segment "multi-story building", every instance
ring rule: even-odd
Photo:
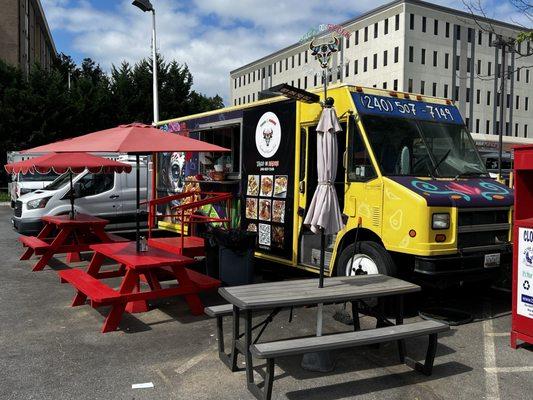
[[[33,64],[38,63],[45,68],[49,68],[56,54],[56,49],[40,0],[2,0],[2,11],[0,14],[0,58],[10,64],[18,66],[27,74]]]
[[[449,98],[455,100],[470,130],[475,133],[494,134],[499,131],[499,101],[500,83],[498,78],[501,66],[501,50],[493,45],[497,34],[506,37],[515,37],[523,28],[518,26],[417,0],[397,0],[339,25],[349,33],[349,37],[338,36],[341,40],[340,49],[332,58],[330,75],[328,79],[331,84],[343,83],[419,93],[423,95]],[[260,92],[280,83],[286,83],[305,89],[322,86],[322,74],[319,64],[311,55],[308,40],[301,40],[295,44],[230,72],[231,100],[232,105],[244,104],[257,100]],[[507,67],[511,73],[506,81],[505,116],[507,136],[533,137],[533,68],[526,68],[532,65],[533,57],[520,57],[511,51],[507,53]],[[530,49],[531,43],[522,43],[522,53]],[[315,41],[327,38],[329,32],[323,32]]]

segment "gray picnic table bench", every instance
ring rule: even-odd
[[[419,286],[396,278],[383,275],[361,275],[363,276],[337,277],[325,279],[323,288],[318,288],[318,279],[304,279],[220,288],[219,293],[229,304],[207,307],[204,312],[217,320],[217,333],[219,357],[232,371],[237,371],[237,357],[239,353],[245,356],[247,388],[258,399],[267,400],[271,398],[274,376],[274,367],[275,359],[280,357],[394,341],[398,343],[400,361],[418,371],[427,375],[431,374],[437,347],[438,333],[448,330],[448,325],[433,321],[422,321],[403,325],[403,295],[421,290]],[[340,303],[351,302],[354,324],[354,331],[331,334],[323,336],[304,337],[264,343],[256,343],[267,325],[281,309],[310,305]],[[424,363],[418,362],[406,356],[405,339],[428,335],[429,341]],[[366,299],[377,298],[381,300],[393,297],[396,311],[394,321],[390,321],[381,313],[364,306]],[[266,371],[263,383],[258,384],[254,383],[253,366],[253,357],[266,360]],[[231,351],[227,355],[224,347],[223,318],[232,316],[232,330]],[[360,330],[359,319],[359,312],[375,316],[378,322],[376,329]],[[254,314],[269,312],[265,320],[253,327],[252,320]],[[254,340],[252,331],[260,326],[261,330]],[[244,323],[244,331],[241,332],[241,317]]]

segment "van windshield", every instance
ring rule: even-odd
[[[43,174],[37,173],[32,173],[24,174],[20,173],[17,178],[18,182],[35,182],[52,181],[56,179],[59,175],[56,173],[52,171],[48,173]]]
[[[57,190],[61,188],[66,184],[69,182],[69,172],[67,172],[61,175],[51,183],[44,188],[46,190]],[[72,177],[73,181],[77,175],[78,174],[74,174],[73,173]]]
[[[454,178],[468,176],[486,177],[488,174],[471,137],[463,125],[440,122],[375,115],[362,115],[363,124],[372,148],[383,175],[407,175],[429,177],[450,177]]]

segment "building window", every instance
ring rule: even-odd
[[[467,73],[470,73],[471,71],[471,65],[472,59],[468,57],[467,60]]]
[[[529,98],[527,97],[525,97],[524,108],[525,111],[528,111],[529,105]]]
[[[384,35],[387,35],[388,34],[388,30],[389,20],[388,18],[384,20]]]
[[[456,34],[456,38],[457,40],[461,40],[461,29],[460,25],[455,25]]]
[[[481,75],[481,60],[477,60],[477,74],[480,75]]]
[[[424,94],[425,90],[425,82],[423,81],[421,81],[420,89],[420,93],[423,94]]]
[[[363,72],[367,72],[367,57],[364,57],[363,66]]]
[[[410,30],[414,30],[414,16],[415,18],[414,14],[410,14]]]
[[[238,105],[237,104],[237,99],[234,99],[234,106]]]
[[[506,108],[508,108],[509,110],[511,103],[511,101],[510,94],[507,94],[506,97]]]
[[[353,33],[355,33],[354,40],[354,45],[358,45],[359,41],[359,31],[357,30]]]
[[[241,87],[242,81],[241,80],[241,76],[239,76],[239,87]]]
[[[288,58],[286,58],[285,61],[285,70],[288,70]]]
[[[314,87],[318,86],[317,85],[317,76],[315,73],[314,78]]]
[[[247,101],[249,104],[250,100],[250,94],[248,94],[247,97]]]
[[[410,78],[409,77],[408,84],[408,92],[413,92],[413,80]]]
[[[449,67],[449,53],[445,53],[445,64],[444,62],[445,69],[448,69]]]
[[[368,27],[365,27],[364,30],[364,42],[367,42],[368,40]]]
[[[358,73],[358,60],[355,60],[354,63],[354,75],[357,75]]]
[[[255,101],[255,93],[256,92],[252,93],[252,101]]]
[[[491,76],[492,72],[492,67],[491,69],[492,65],[491,62],[488,62],[487,75],[490,76]]]
[[[517,68],[516,73],[516,81],[519,82],[520,80],[520,68]]]
[[[305,63],[308,63],[308,51],[306,50],[304,54],[305,54],[304,59],[305,59]]]
[[[394,79],[393,84],[393,90],[397,91],[398,89],[398,79]]]
[[[382,87],[384,88],[382,89],[387,89],[387,82],[383,82]]]
[[[491,47],[492,47],[492,32],[490,32],[489,35],[488,42],[488,46]]]
[[[387,66],[388,58],[388,52],[386,49],[383,54],[383,66]]]
[[[377,54],[374,54],[373,57],[373,69],[377,69],[377,66],[378,58]]]
[[[241,105],[241,98],[239,97],[238,101],[238,105]]]
[[[432,96],[436,97],[437,93],[437,83],[434,82],[432,85]]]
[[[467,87],[466,90],[466,102],[470,102],[470,88]]]
[[[515,137],[519,136],[518,135],[518,123],[515,123]]]
[[[444,84],[443,95],[444,98],[448,98],[448,84]]]
[[[301,80],[302,79],[298,78],[297,83],[297,87],[300,88],[301,86]]]
[[[424,65],[425,63],[425,57],[426,51],[425,49],[421,49],[421,64]]]
[[[294,68],[295,67],[295,63],[294,54],[291,58],[291,68]]]
[[[478,45],[480,45],[481,47],[482,43],[482,32],[480,29],[478,32]]]
[[[456,64],[456,68],[454,69],[459,70],[460,64],[460,57],[461,56],[457,55],[455,57]]]
[[[448,38],[449,38],[450,32],[450,24],[451,23],[447,22],[445,24],[445,37]]]
[[[435,19],[434,22],[434,35],[438,35],[438,26],[439,24],[437,19]]]
[[[454,99],[455,101],[459,101],[459,86],[456,86],[455,88]]]
[[[433,51],[433,66],[436,67],[437,67],[437,51]]]
[[[528,126],[526,123],[524,126],[524,137],[526,137],[527,139],[528,135]]]
[[[347,37],[345,39],[345,46],[347,50],[350,46],[350,39],[351,38]]]
[[[422,18],[422,32],[426,32],[426,18],[424,15]]]
[[[468,128],[470,124],[470,118],[467,117],[465,120],[465,124]]]
[[[479,125],[480,121],[481,120],[477,119],[475,121],[475,132],[478,133],[479,133]]]
[[[413,46],[409,46],[409,62],[413,62],[414,58],[414,50]]]
[[[487,98],[486,105],[489,106],[490,106],[491,102],[491,91],[487,91]]]
[[[235,77],[234,82],[234,88],[237,88],[237,80]]]
[[[307,89],[308,84],[307,83],[307,76],[305,76],[304,79],[304,89]]]
[[[298,66],[302,65],[301,64],[301,53],[299,53],[298,56]]]
[[[377,21],[374,25],[374,38],[377,38],[378,36],[378,25]]]
[[[399,47],[395,47],[394,50],[394,63],[398,63],[399,51]]]
[[[345,68],[345,77],[348,77],[349,75],[349,63],[346,63]]]
[[[275,75],[277,72],[277,63],[274,63],[274,67],[273,74]]]
[[[488,119],[486,122],[486,128],[485,130],[486,134],[490,134],[490,122]]]
[[[528,82],[529,84],[529,74],[530,76],[529,71],[530,73],[529,69],[526,69],[526,79],[525,79],[527,84]]]
[[[476,95],[476,104],[480,104],[480,92],[482,92],[478,89],[477,88]]]
[[[515,104],[515,109],[517,109],[518,111],[519,107],[519,97],[517,94]]]
[[[397,14],[395,16],[395,30],[398,31],[399,29],[400,16],[401,15]]]
[[[473,30],[472,28],[468,28],[467,35],[467,40],[470,44],[472,42],[473,38]]]

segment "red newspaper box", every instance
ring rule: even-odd
[[[513,235],[514,239],[513,260],[513,285],[511,347],[516,349],[518,340],[533,344],[533,146],[520,146],[514,148],[515,197],[514,202],[514,228]]]

